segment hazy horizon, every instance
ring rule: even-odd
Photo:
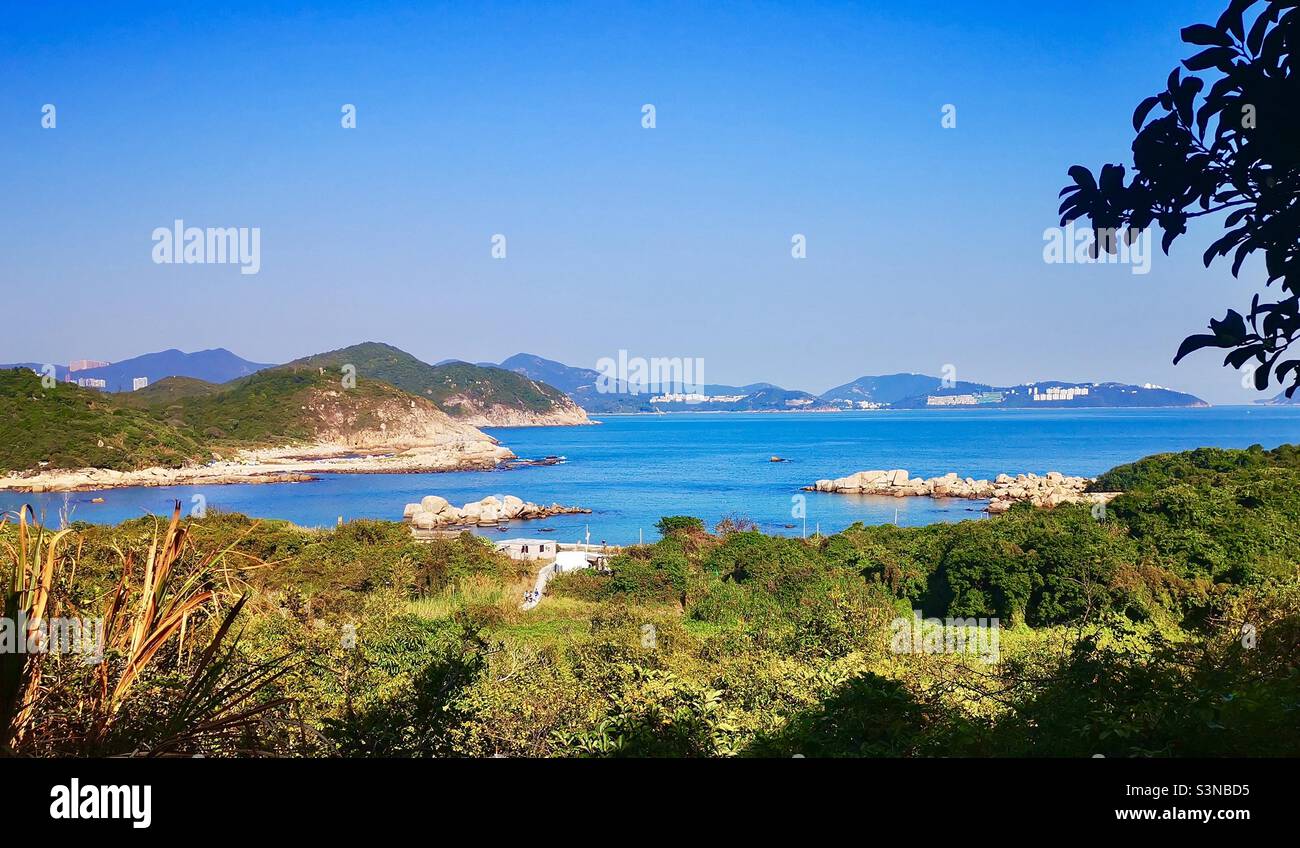
[[[1221,12],[1221,2],[1105,2],[1084,11],[1025,2],[870,10],[830,4],[704,10],[691,5],[564,4],[540,10],[509,3],[470,11],[380,3],[325,4],[314,11],[236,14],[195,3],[121,10],[111,23],[94,6],[24,9],[0,35],[0,140],[19,163],[3,217],[11,314],[25,316],[0,339],[0,361],[121,360],[152,351],[224,347],[251,361],[280,362],[370,339],[390,343],[424,360],[498,361],[520,350],[584,368],[623,349],[640,356],[703,357],[708,383],[770,383],[817,393],[867,374],[956,371],[956,378],[1004,386],[1045,379],[1159,384],[1226,405],[1274,395],[1247,390],[1212,350],[1170,364],[1181,340],[1230,307],[1242,309],[1263,277],[1250,263],[1237,282],[1220,263],[1206,271],[1191,241],[1153,256],[1148,275],[1128,267],[1044,263],[1042,231],[1057,224],[1057,194],[1072,163],[1130,162],[1131,112],[1187,53],[1177,30]],[[155,264],[151,233],[180,219],[190,226],[259,228],[261,268],[253,275],[227,264]],[[43,104],[57,106],[57,127],[41,127]],[[507,258],[492,258],[493,235],[507,236]],[[340,125],[344,104],[355,105],[356,128]],[[790,255],[794,235],[806,237],[806,259]],[[655,105],[655,128],[643,128],[643,104]],[[956,127],[941,125],[947,104],[956,107]]]

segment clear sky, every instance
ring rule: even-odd
[[[1083,3],[933,1],[897,3],[271,3],[13,4],[0,27],[0,147],[4,162],[0,250],[5,309],[0,360],[120,359],[157,349],[227,347],[252,360],[276,362],[365,340],[387,341],[426,359],[498,360],[521,350],[588,367],[624,348],[632,355],[704,357],[709,383],[767,381],[816,392],[865,374],[957,368],[957,378],[1004,384],[1040,379],[1150,381],[1230,404],[1254,399],[1210,351],[1171,366],[1179,341],[1231,306],[1244,310],[1261,275],[1249,265],[1240,282],[1198,260],[1211,234],[1205,223],[1141,277],[1124,266],[1046,265],[1042,230],[1056,223],[1057,194],[1070,164],[1129,160],[1132,110],[1186,54],[1178,28],[1218,17],[1223,0],[1105,0]],[[178,219],[199,227],[260,227],[261,272],[242,276],[234,265],[155,265],[151,232]],[[356,104],[357,128],[340,127],[342,104]],[[807,259],[791,258],[793,234],[807,236]],[[40,127],[45,103],[56,105],[57,128]],[[506,259],[491,257],[491,237],[506,235]],[[642,128],[642,104],[656,106],[656,128]],[[942,127],[944,104],[956,106],[957,127]]]

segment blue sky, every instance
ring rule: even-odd
[[[631,355],[704,357],[708,382],[770,381],[817,392],[867,373],[956,369],[959,379],[1006,383],[1049,378],[1163,383],[1226,404],[1254,399],[1210,352],[1170,365],[1179,341],[1230,306],[1243,308],[1260,276],[1249,265],[1240,282],[1199,262],[1207,227],[1139,277],[1123,266],[1045,265],[1042,230],[1056,223],[1057,194],[1070,164],[1129,160],[1132,110],[1185,54],[1179,27],[1216,18],[1223,2],[1000,3],[939,1],[931,3],[186,4],[45,4],[9,13],[0,34],[0,145],[7,166],[0,229],[7,308],[0,360],[118,359],[169,347],[227,347],[252,360],[279,361],[364,340],[385,340],[426,359],[497,360],[524,350],[586,367],[625,348]],[[234,266],[154,264],[150,233],[179,217],[192,226],[261,228],[261,273],[242,276]],[[343,103],[357,105],[357,128],[339,127]],[[792,234],[807,236],[807,259],[790,257]],[[57,106],[57,129],[40,128],[44,103]],[[490,257],[494,233],[507,236],[507,259]],[[943,104],[957,106],[957,128],[941,127]],[[656,105],[656,128],[641,127],[644,103]]]

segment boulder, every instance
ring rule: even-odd
[[[414,514],[412,521],[414,527],[425,530],[434,529],[439,523],[438,514],[425,511],[421,511]]]
[[[419,503],[409,503],[404,506],[403,519],[411,519],[414,515],[422,511],[422,505]]]
[[[504,497],[501,510],[503,517],[508,518],[514,518],[520,515],[524,510],[526,505],[522,499],[512,495],[508,495]]]
[[[436,496],[430,495],[423,498],[420,503],[420,508],[424,511],[436,514],[442,511],[451,504],[446,499]]]
[[[862,488],[856,476],[838,478],[833,481],[834,491],[848,493],[856,493],[860,492]]]

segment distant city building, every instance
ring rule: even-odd
[[[978,392],[953,395],[927,396],[926,400],[927,406],[962,406],[983,405],[1004,402],[1004,395],[1000,392]]]
[[[76,383],[79,387],[87,388],[104,389],[107,385],[106,380],[97,378],[77,378]]]
[[[745,395],[720,395],[712,396],[699,393],[666,393],[651,397],[650,401],[656,403],[730,403],[742,400]]]
[[[812,398],[797,398],[795,399],[787,399],[784,404],[788,407],[793,407],[806,406],[812,404],[815,400]]]
[[[73,372],[108,366],[111,362],[97,360],[83,359],[71,361],[68,367],[68,372]]]
[[[1152,390],[1167,390],[1166,387],[1148,382],[1143,384],[1142,388]]]
[[[1050,387],[1044,392],[1040,392],[1035,385],[1031,390],[1030,398],[1034,401],[1069,401],[1081,396],[1087,396],[1090,391],[1088,387]]]
[[[137,391],[146,387],[149,385],[149,381],[147,377],[135,377],[132,382],[132,390]]]

